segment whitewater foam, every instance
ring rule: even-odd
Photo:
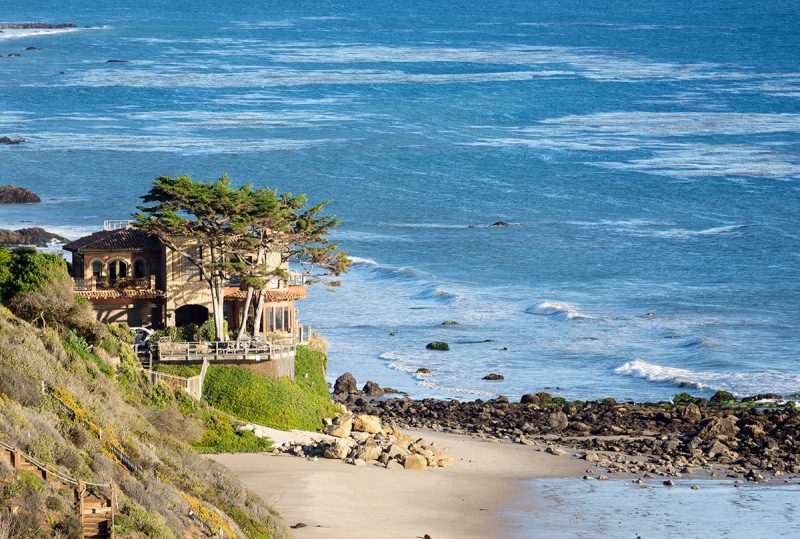
[[[587,319],[592,317],[583,313],[574,305],[567,303],[549,301],[545,301],[525,310],[526,313],[544,316],[561,316],[566,319],[570,320],[575,319]]]
[[[641,378],[652,382],[672,384],[678,387],[687,387],[702,390],[726,390],[740,397],[762,393],[772,392],[783,394],[795,393],[800,385],[800,375],[771,370],[748,372],[712,372],[694,371],[689,369],[664,366],[647,362],[639,359],[624,363],[613,371],[617,375]]]

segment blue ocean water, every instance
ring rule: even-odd
[[[658,479],[639,485],[626,481],[579,481],[553,478],[528,481],[529,494],[506,514],[518,539],[528,539],[532,537],[591,539],[599,537],[610,539],[693,537],[710,537],[730,539],[793,538],[800,536],[800,517],[795,501],[800,491],[797,482],[767,485],[747,483],[735,488],[732,481],[678,479],[674,487],[664,487]],[[691,490],[692,485],[700,486],[700,490]]]
[[[3,0],[0,21],[72,22],[89,28],[45,35],[0,32],[0,135],[26,137],[26,144],[0,147],[0,182],[27,186],[43,196],[43,205],[0,207],[0,227],[43,226],[73,238],[97,229],[105,218],[126,218],[155,176],[185,174],[209,180],[227,171],[234,179],[329,199],[343,223],[337,235],[356,262],[338,290],[315,289],[300,314],[331,341],[330,377],[346,371],[421,396],[470,398],[548,390],[573,398],[662,399],[686,388],[705,395],[720,387],[741,394],[800,391],[800,210],[800,5],[793,1],[603,2],[548,1],[474,3],[431,1],[378,2],[216,2]],[[450,342],[450,352],[425,351],[432,339]],[[481,380],[489,371],[505,375],[501,383]],[[414,375],[419,366],[432,370],[431,376]],[[487,227],[497,220],[512,224],[506,228]]]

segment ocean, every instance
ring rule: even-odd
[[[42,226],[72,239],[100,228],[104,219],[126,219],[156,176],[187,174],[206,181],[227,173],[236,181],[309,194],[312,201],[328,199],[342,223],[335,236],[354,258],[352,270],[337,289],[315,288],[300,308],[302,318],[330,341],[330,380],[346,371],[420,397],[472,399],[546,391],[575,399],[666,400],[681,390],[708,397],[719,388],[739,394],[800,392],[800,31],[800,4],[794,1],[602,2],[548,1],[472,3],[448,1],[290,2],[2,1],[0,22],[73,22],[82,28],[59,32],[5,31],[0,34],[0,136],[25,137],[25,144],[0,147],[0,182],[26,186],[44,197],[42,205],[0,206],[0,227]],[[449,352],[427,351],[426,343],[448,341]],[[504,375],[503,381],[483,381],[488,372]]]

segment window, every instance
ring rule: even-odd
[[[102,276],[103,266],[102,262],[96,260],[92,262],[91,266],[92,274],[93,277],[98,277]]]
[[[145,265],[145,261],[141,259],[136,259],[133,264],[133,274],[134,278],[138,279],[142,279],[146,276]]]
[[[182,269],[181,267],[182,275],[189,281],[194,281],[201,280],[202,276],[200,268],[187,257],[183,257],[182,262]],[[192,246],[187,249],[187,253],[194,259],[199,261],[202,260],[202,246]]]
[[[110,280],[113,281],[119,279],[123,279],[127,278],[128,274],[128,265],[125,261],[121,260],[116,260],[109,263],[108,268],[108,275]]]

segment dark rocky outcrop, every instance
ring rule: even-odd
[[[41,202],[40,197],[28,189],[11,185],[6,185],[4,186],[0,186],[0,204],[27,203],[36,203]]]
[[[509,403],[505,398],[469,401],[397,398],[375,400],[353,395],[340,400],[353,413],[378,414],[386,424],[464,434],[523,443],[558,444],[578,450],[597,453],[603,466],[621,473],[650,474],[671,477],[712,466],[721,466],[737,477],[756,481],[764,475],[800,474],[800,412],[790,407],[737,407],[709,402],[703,399],[676,405],[671,403],[617,403],[612,399],[588,402],[570,401],[543,392],[524,396],[521,403]],[[639,460],[618,465],[608,462],[603,452],[628,455]]]
[[[357,382],[354,376],[351,373],[347,372],[338,377],[336,381],[335,381],[333,393],[336,395],[349,395],[357,390]]]
[[[715,403],[727,403],[736,402],[735,396],[731,393],[727,391],[721,391],[718,391],[711,397],[710,402]]]
[[[504,380],[504,376],[496,373],[491,373],[486,375],[481,379],[485,380],[492,381],[497,381]]]
[[[0,30],[7,29],[60,29],[77,28],[76,24],[72,23],[54,23],[32,22],[26,23],[4,23],[0,24]]]
[[[43,247],[48,245],[51,241],[68,242],[66,238],[37,227],[14,230],[0,229],[0,245],[31,246]]]
[[[434,341],[426,345],[426,349],[432,350],[443,351],[448,351],[451,349],[447,343],[439,341]]]
[[[128,60],[114,59],[110,59],[105,62],[107,63],[128,63]]]
[[[5,136],[0,136],[0,144],[9,145],[17,145],[22,143],[26,141],[24,140],[26,139],[17,137],[18,138],[12,138]]]
[[[492,224],[488,226],[498,228],[506,228],[510,227],[510,224],[506,222],[502,221],[497,221]]]
[[[363,387],[362,391],[364,395],[372,397],[377,396],[381,396],[384,394],[384,390],[381,386],[374,382],[368,381]]]

